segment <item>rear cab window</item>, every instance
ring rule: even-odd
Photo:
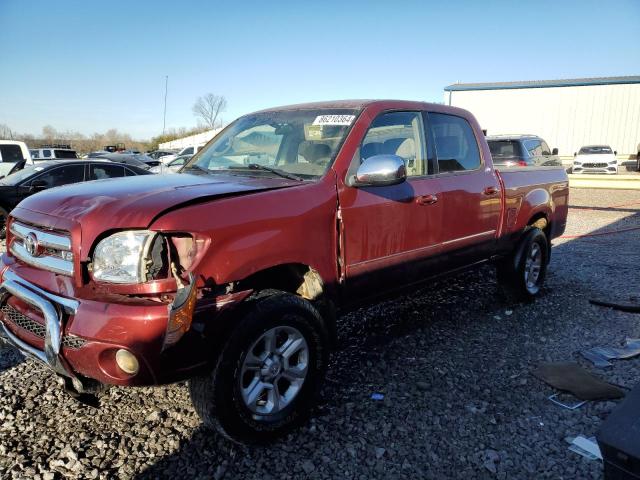
[[[54,154],[55,158],[64,159],[73,159],[77,158],[77,155],[75,151],[71,150],[54,150]]]
[[[15,163],[24,160],[21,149],[19,145],[0,145],[0,159],[4,162],[8,162]]]
[[[438,168],[439,173],[471,171],[479,169],[482,163],[476,138],[472,128],[466,119],[453,115],[429,112],[428,116],[429,120],[429,127],[435,146]]]

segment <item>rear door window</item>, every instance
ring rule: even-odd
[[[466,119],[452,115],[437,113],[429,113],[429,124],[435,144],[439,173],[475,170],[481,166],[481,160],[477,142],[472,128]]]
[[[3,162],[8,162],[15,163],[24,160],[21,149],[19,145],[14,145],[8,144],[10,145],[0,145],[0,156]]]
[[[90,168],[90,180],[97,180],[104,179],[121,177],[125,176],[125,171],[123,165],[96,164],[92,164]]]
[[[44,150],[43,151],[43,156],[46,158],[50,158],[51,156],[51,151],[46,149]]]

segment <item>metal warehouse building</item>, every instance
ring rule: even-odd
[[[469,110],[476,116],[483,129],[487,130],[487,135],[508,134],[534,134],[543,137],[551,148],[558,147],[560,156],[570,156],[583,145],[607,144],[617,151],[619,156],[635,155],[640,138],[640,76],[489,83],[462,83],[446,86],[444,103]]]

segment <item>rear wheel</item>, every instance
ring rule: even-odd
[[[549,246],[547,238],[543,231],[534,227],[527,231],[512,254],[497,264],[497,273],[498,281],[507,295],[516,300],[531,300],[540,293],[546,275],[546,271],[549,258]]]
[[[278,437],[304,421],[312,408],[327,364],[327,354],[328,336],[320,314],[309,302],[292,294],[270,291],[248,302],[244,316],[228,339],[213,369],[209,374],[193,378],[189,383],[191,397],[195,408],[205,424],[214,427],[227,437],[240,443],[262,443]]]

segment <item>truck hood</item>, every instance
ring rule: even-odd
[[[149,175],[93,181],[55,188],[41,192],[22,201],[14,212],[17,218],[22,217],[25,209],[53,217],[84,224],[100,225],[104,231],[111,229],[126,228],[147,228],[158,217],[170,210],[186,205],[225,197],[299,185],[299,182],[282,178],[260,178],[245,176],[222,174],[202,174]]]

